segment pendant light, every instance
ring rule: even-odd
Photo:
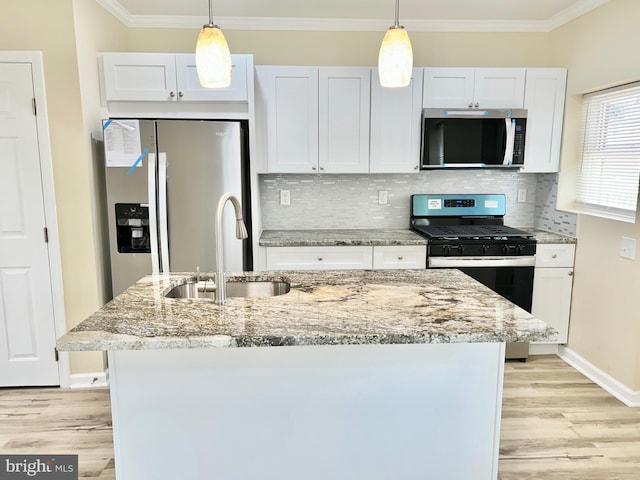
[[[224,88],[230,86],[231,82],[231,57],[229,48],[226,40],[221,30],[218,26],[213,24],[212,5],[212,0],[209,0],[209,23],[203,26],[198,37],[196,47],[196,69],[201,86],[207,88]]]
[[[404,27],[399,25],[399,0],[396,0],[395,21],[394,25],[390,27],[384,37],[380,49],[378,61],[378,69],[381,86],[394,88],[408,86],[411,79],[413,64],[413,56],[411,43],[407,32]]]

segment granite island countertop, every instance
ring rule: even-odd
[[[209,300],[178,299],[166,298],[164,293],[177,284],[191,278],[193,274],[165,274],[145,277],[57,340],[57,348],[62,351],[171,349],[313,345],[512,342],[521,341],[553,340],[558,333],[543,322],[458,270],[443,269],[419,270],[264,272],[248,272],[240,274],[228,274],[230,280],[247,280],[284,279],[291,283],[291,291],[285,295],[263,298],[229,298],[227,305],[219,306]]]

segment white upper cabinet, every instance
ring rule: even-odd
[[[186,101],[223,101],[246,102],[248,98],[247,87],[247,61],[245,55],[232,55],[232,86],[222,89],[207,89],[200,86],[195,67],[195,54],[134,53],[105,53],[100,55],[104,94],[106,102],[132,102],[145,101],[149,102]]]
[[[558,172],[563,124],[567,71],[563,68],[527,68],[524,107],[528,111],[526,131],[525,158],[523,172],[535,173]]]
[[[426,67],[424,73],[423,108],[523,108],[524,102],[525,68],[480,68]]]
[[[385,88],[380,85],[377,68],[373,68],[372,72],[371,95],[370,146],[370,163],[369,168],[371,173],[398,173],[415,171],[419,170],[421,135],[422,84],[423,68],[414,68],[410,86],[405,88]]]
[[[267,171],[282,173],[311,173],[318,170],[318,68],[311,67],[256,66],[257,86],[262,125],[258,127],[263,131],[267,157]]]
[[[369,131],[371,71],[370,67],[319,67],[319,171],[327,173],[360,173],[369,171]]]
[[[267,153],[267,171],[278,173],[349,173],[368,172],[369,134],[370,67],[304,67],[256,66],[258,97],[258,115],[265,123],[263,129],[263,146]]]

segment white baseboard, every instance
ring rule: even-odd
[[[71,374],[69,388],[89,388],[108,387],[107,372],[97,372],[93,373]]]
[[[585,359],[569,348],[560,345],[558,356],[581,373],[629,407],[640,407],[640,391],[635,391],[626,386]]]
[[[557,355],[559,351],[559,344],[541,343],[529,343],[529,355]]]

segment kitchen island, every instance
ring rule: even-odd
[[[256,281],[274,278],[291,283],[290,293],[266,298],[230,298],[224,307],[205,300],[166,298],[165,293],[191,275],[177,274],[146,277],[58,340],[59,350],[104,350],[108,352],[117,479],[122,480],[191,478],[235,480],[264,479],[469,479],[496,479],[497,471],[505,342],[552,339],[556,333],[542,322],[457,270],[277,272],[229,275],[229,280]]]

